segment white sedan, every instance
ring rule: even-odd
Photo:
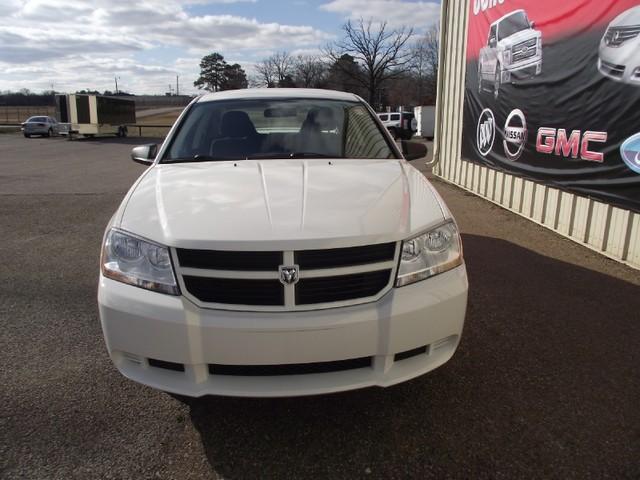
[[[100,316],[107,348],[116,367],[128,378],[165,391],[197,397],[209,394],[237,396],[291,396],[327,393],[373,386],[385,387],[417,377],[449,361],[459,344],[466,311],[468,284],[458,229],[449,210],[426,178],[409,163],[370,107],[354,94],[321,90],[291,89],[260,89],[210,93],[187,106],[162,145],[146,145],[133,148],[133,160],[150,165],[126,196],[105,230],[98,294]],[[407,160],[426,155],[425,145],[401,142]]]
[[[25,137],[29,138],[33,135],[37,135],[50,137],[50,136],[59,134],[59,125],[55,118],[48,116],[35,116],[31,117],[21,124],[21,129]]]

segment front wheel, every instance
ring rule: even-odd
[[[494,95],[494,99],[498,100],[500,88],[500,70],[496,70],[495,74],[494,83],[494,87],[493,91]]]
[[[483,89],[482,72],[481,66],[479,66],[478,69],[478,94],[482,94],[483,93]]]
[[[31,138],[31,135],[26,133],[24,133],[24,137],[27,138]]]
[[[51,137],[52,135],[52,130],[53,129],[49,128],[46,134],[46,137]]]

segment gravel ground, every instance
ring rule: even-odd
[[[461,224],[471,286],[467,321],[459,351],[446,366],[415,380],[387,389],[372,389],[317,397],[269,400],[216,398],[187,402],[126,380],[112,366],[105,350],[97,314],[96,295],[99,250],[103,228],[131,183],[144,169],[128,159],[132,143],[144,143],[145,139],[65,140],[2,135],[0,139],[0,326],[0,477],[5,478],[179,478],[580,478],[640,478],[640,277],[639,273],[596,254],[453,186],[434,182]]]

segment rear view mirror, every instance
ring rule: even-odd
[[[158,146],[157,144],[146,144],[137,146],[132,149],[131,157],[133,161],[139,163],[143,164],[148,165],[152,164],[157,154]]]
[[[269,118],[297,117],[297,108],[267,108],[264,112],[264,117]]]
[[[428,150],[427,146],[425,144],[413,141],[402,140],[401,144],[402,152],[406,160],[410,161],[421,158],[426,157]]]

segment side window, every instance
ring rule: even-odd
[[[491,28],[489,35],[488,41],[488,45],[491,45],[492,42],[495,42],[497,33],[497,25],[493,25]]]
[[[384,122],[384,121],[388,121],[388,115],[384,114],[385,115],[379,115],[380,120]]]
[[[395,158],[394,154],[380,130],[368,111],[365,107],[358,105],[346,109],[346,114],[347,126],[344,157],[349,158],[357,158],[378,159]]]
[[[390,117],[391,121],[396,121],[400,120],[400,114],[392,114]]]

